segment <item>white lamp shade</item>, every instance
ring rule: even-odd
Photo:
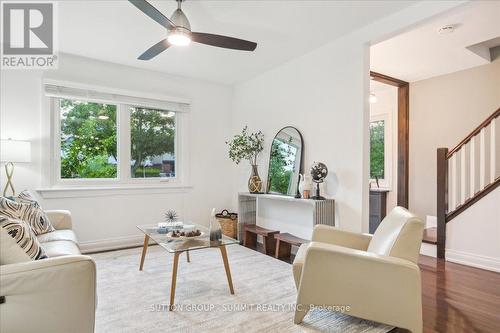
[[[22,162],[27,163],[31,162],[31,143],[28,141],[24,141],[8,139],[9,140],[0,140],[0,160],[3,162],[18,162],[16,163]]]

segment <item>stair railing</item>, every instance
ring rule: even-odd
[[[452,149],[442,148],[437,148],[437,257],[445,259],[446,229],[446,224],[494,189],[500,184],[500,178],[498,174],[496,161],[500,153],[497,152],[497,123],[500,112],[500,107],[476,128],[456,146]]]

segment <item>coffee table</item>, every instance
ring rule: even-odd
[[[145,236],[140,262],[139,270],[142,271],[150,238],[163,248],[174,255],[170,296],[170,302],[169,309],[171,312],[174,308],[176,281],[179,256],[184,252],[186,252],[188,262],[190,262],[189,251],[200,250],[210,248],[218,248],[222,256],[224,266],[231,295],[235,293],[234,292],[229,264],[226,249],[226,245],[236,244],[240,242],[236,240],[225,236],[219,241],[210,241],[208,228],[200,225],[190,224],[189,230],[197,229],[201,231],[203,235],[191,238],[181,238],[177,239],[169,236],[163,233],[158,233],[158,226],[153,224],[151,225],[138,225],[137,228],[143,232]],[[181,231],[184,229],[177,229]]]

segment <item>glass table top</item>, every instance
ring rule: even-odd
[[[201,232],[201,236],[187,237],[172,237],[170,228],[168,233],[161,233],[157,230],[159,229],[157,224],[139,225],[136,227],[152,239],[158,244],[169,252],[173,253],[214,247],[219,247],[224,245],[237,244],[240,242],[237,240],[223,235],[221,241],[210,241],[209,230],[207,227],[190,223],[185,223],[182,228],[181,226],[174,229],[186,233],[198,230]]]

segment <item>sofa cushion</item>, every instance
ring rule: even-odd
[[[55,241],[51,241],[40,243],[48,257],[55,257],[69,255],[77,255],[81,254],[77,244],[72,241],[62,240]]]
[[[13,219],[0,215],[0,265],[10,264],[46,258],[47,256],[29,225],[23,221]]]
[[[0,214],[9,217],[9,218],[21,220],[27,223],[32,229],[36,235],[38,235],[55,230],[50,221],[45,213],[36,202],[20,202],[3,197],[0,197]]]
[[[71,241],[78,244],[75,233],[72,230],[68,229],[62,229],[60,230],[55,230],[51,232],[43,234],[37,236],[38,240],[43,243],[55,241]]]

